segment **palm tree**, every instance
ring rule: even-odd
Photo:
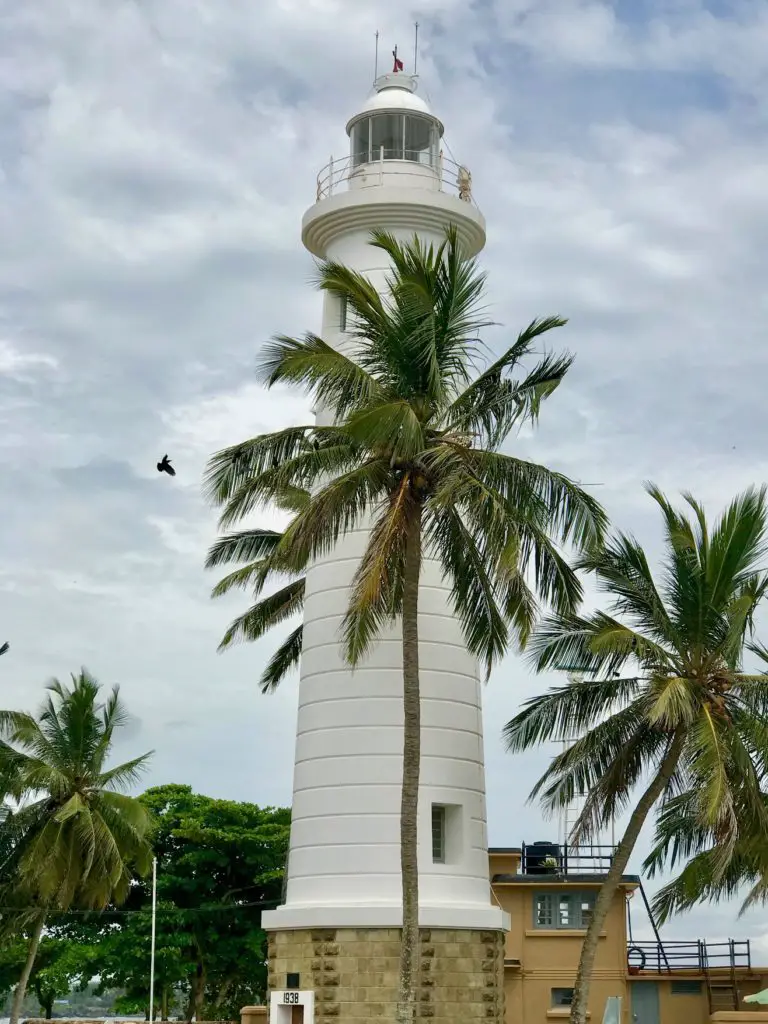
[[[763,818],[751,819],[749,804],[738,809],[739,834],[728,862],[724,866],[717,852],[717,839],[712,830],[699,821],[691,792],[672,798],[658,814],[653,847],[642,867],[652,879],[662,868],[686,861],[680,873],[656,893],[653,903],[654,914],[661,923],[705,900],[715,901],[743,894],[746,886],[750,887],[741,906],[741,913],[758,903],[768,901],[768,846],[762,826]],[[753,704],[750,710],[756,716],[752,727],[759,742],[753,754],[761,777],[764,804],[768,805],[768,771],[764,762],[768,754],[768,706],[757,706]],[[745,646],[768,666],[768,648],[758,642],[751,642]]]
[[[555,759],[532,791],[550,812],[565,805],[577,794],[586,794],[585,807],[575,828],[574,842],[607,825],[623,809],[632,807],[628,823],[597,897],[584,939],[571,1008],[571,1024],[584,1024],[599,934],[641,829],[659,798],[665,799],[663,814],[682,802],[691,821],[718,840],[712,859],[713,870],[725,872],[742,835],[768,826],[768,816],[760,788],[766,755],[764,716],[768,710],[768,677],[741,673],[741,659],[752,630],[754,613],[768,586],[764,562],[766,535],[766,491],[749,489],[734,500],[710,532],[703,507],[689,495],[684,495],[694,517],[675,510],[655,486],[646,488],[661,510],[665,528],[665,551],[661,579],[656,583],[643,550],[634,538],[620,533],[600,550],[586,554],[575,567],[595,576],[599,588],[613,598],[613,615],[599,611],[590,615],[556,614],[543,622],[529,641],[533,662],[539,672],[565,663],[580,665],[594,679],[552,689],[527,701],[521,712],[504,727],[508,748],[517,752],[570,733],[583,736]],[[637,677],[624,678],[619,674],[629,661],[637,667]]]
[[[275,592],[258,600],[268,580],[281,573],[270,565],[270,557],[276,550],[283,536],[281,532],[257,528],[227,534],[216,541],[209,551],[205,566],[211,568],[226,564],[245,562],[243,566],[223,578],[212,591],[212,597],[217,598],[237,588],[252,588],[254,603],[241,615],[235,618],[226,631],[218,647],[219,652],[226,650],[239,641],[256,641],[271,629],[302,611],[305,582],[303,574],[292,574],[290,581]],[[303,639],[303,625],[298,625],[279,646],[262,673],[260,684],[263,693],[274,691],[287,674],[299,664]],[[280,511],[299,512],[307,507],[310,494],[304,489],[290,488],[275,500]]]
[[[69,688],[55,679],[47,688],[48,694],[36,716],[20,711],[0,711],[0,798],[22,803],[0,826],[3,853],[2,884],[5,905],[18,906],[15,925],[29,934],[28,955],[13,997],[10,1022],[16,1024],[48,912],[72,908],[102,909],[111,901],[119,903],[127,896],[133,869],[143,874],[150,866],[150,849],[146,838],[151,819],[141,803],[119,791],[136,782],[150,755],[146,754],[115,767],[106,767],[116,730],[128,720],[116,686],[104,702],[99,701],[100,684],[83,669]]]
[[[333,548],[347,531],[362,523],[370,525],[368,545],[353,580],[341,637],[348,662],[357,665],[385,625],[399,618],[402,631],[404,730],[401,837],[403,919],[397,1020],[413,1020],[416,999],[415,962],[418,938],[417,808],[420,766],[420,710],[418,624],[419,584],[423,557],[435,558],[451,584],[455,609],[469,650],[489,666],[507,650],[511,629],[521,643],[529,636],[538,606],[525,574],[529,571],[539,597],[565,614],[581,599],[581,585],[555,543],[571,541],[580,549],[600,541],[606,521],[599,504],[563,475],[499,451],[513,428],[537,420],[541,402],[559,386],[573,358],[546,354],[520,379],[513,377],[542,334],[565,323],[557,317],[533,322],[501,356],[481,371],[479,333],[487,324],[477,311],[485,280],[473,261],[463,261],[454,230],[441,245],[425,247],[417,238],[403,245],[387,232],[374,232],[371,242],[392,261],[385,300],[366,277],[332,261],[319,264],[319,287],[346,301],[352,356],[341,354],[312,333],[299,340],[280,336],[265,349],[260,369],[267,386],[286,384],[302,388],[330,425],[297,426],[246,441],[213,456],[207,474],[209,494],[223,510],[223,528],[275,500],[287,486],[309,490],[313,497],[286,530],[271,557],[273,566],[299,574],[316,555]]]
[[[10,646],[8,642],[4,642],[0,647],[0,656],[8,652]]]
[[[653,901],[653,912],[658,922],[664,923],[675,914],[689,910],[700,902],[743,897],[740,914],[758,903],[768,901],[768,850],[763,829],[768,818],[768,793],[763,793],[764,811],[757,821],[750,825],[750,810],[738,807],[739,833],[726,863],[719,857],[712,829],[702,825],[697,818],[690,792],[669,801],[659,813],[654,846],[642,867],[651,879],[663,868],[684,860],[685,864],[679,874],[657,892]],[[768,750],[765,737],[763,751]],[[747,894],[743,896],[745,887],[749,887]]]

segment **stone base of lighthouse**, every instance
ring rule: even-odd
[[[399,972],[400,928],[321,928],[277,931],[268,933],[269,993],[280,993],[280,1003],[270,1011],[270,1024],[312,1018],[315,1024],[366,1024],[372,1021],[394,1022]],[[429,928],[421,930],[419,975],[420,1020],[441,1024],[469,1024],[473,1022],[504,1024],[504,932],[493,930],[454,930]],[[283,1001],[292,987],[311,994],[313,1017],[291,1014]]]

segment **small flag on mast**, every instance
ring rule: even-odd
[[[404,66],[402,61],[398,58],[397,53],[397,45],[392,52],[394,60],[393,72],[398,72],[403,70]]]

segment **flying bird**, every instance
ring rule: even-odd
[[[4,654],[9,650],[9,646],[10,646],[8,642],[4,642],[0,647],[0,655]]]
[[[164,472],[171,476],[175,476],[176,473],[172,466],[167,454],[165,454],[162,459],[157,465],[158,472]]]

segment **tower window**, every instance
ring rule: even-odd
[[[370,118],[364,118],[355,125],[352,130],[352,159],[353,167],[357,167],[361,164],[370,162]]]
[[[371,135],[372,155],[373,161],[380,160],[383,151],[383,160],[404,159],[404,119],[402,115],[396,114],[376,114],[371,119]]]
[[[347,295],[342,295],[339,299],[339,330],[342,332],[346,331],[347,327]]]
[[[440,135],[438,127],[434,120],[428,117],[414,114],[381,113],[362,118],[351,128],[351,160],[353,169],[366,163],[384,160],[408,160],[437,168]]]
[[[433,124],[425,118],[406,115],[404,119],[405,123],[405,159],[428,164],[432,162],[433,138]]]
[[[434,863],[445,863],[446,855],[446,807],[441,805],[432,804],[432,855]]]

